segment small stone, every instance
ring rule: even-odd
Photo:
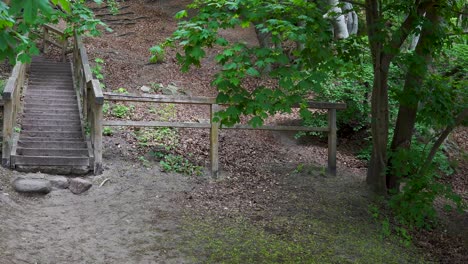
[[[46,194],[50,192],[52,188],[51,184],[48,180],[42,179],[31,179],[17,178],[13,183],[14,188],[17,192],[26,193],[31,193]]]
[[[76,194],[80,194],[90,189],[92,185],[92,183],[86,180],[79,178],[74,178],[69,180],[69,189],[72,193]]]
[[[142,86],[140,89],[141,91],[145,93],[149,93],[151,90],[151,88],[147,86]]]
[[[206,123],[210,123],[210,119],[200,119],[202,118],[198,119],[199,124],[200,123],[204,123],[202,124]]]
[[[60,189],[66,189],[69,187],[69,183],[68,178],[67,178],[63,176],[50,176],[46,178],[49,179],[50,183],[51,183],[52,187]]]

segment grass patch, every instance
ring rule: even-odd
[[[353,224],[342,222],[331,223],[327,221],[297,215],[293,217],[276,217],[265,226],[255,225],[245,218],[225,219],[206,218],[202,219],[187,218],[184,227],[186,237],[183,247],[196,263],[425,263],[423,257],[413,248],[403,246],[391,238],[382,239],[379,232],[374,228],[362,223]]]

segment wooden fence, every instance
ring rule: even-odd
[[[187,128],[201,128],[210,129],[210,157],[211,173],[213,178],[219,177],[219,155],[218,151],[219,147],[219,129],[249,129],[279,131],[301,131],[328,132],[328,165],[327,172],[332,175],[336,175],[336,154],[337,146],[336,109],[346,109],[346,103],[309,102],[308,107],[315,109],[324,109],[328,110],[328,127],[285,126],[280,126],[276,125],[270,126],[253,127],[246,125],[237,125],[230,127],[220,127],[219,123],[213,122],[213,118],[216,112],[220,110],[220,106],[216,102],[216,98],[208,97],[200,97],[152,95],[141,96],[126,94],[104,93],[104,99],[110,101],[119,101],[142,102],[161,103],[190,104],[209,105],[211,114],[210,123],[180,122],[141,121],[111,121],[107,120],[103,121],[103,126],[121,126],[144,127],[164,127]]]

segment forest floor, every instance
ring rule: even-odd
[[[220,159],[222,174],[219,180],[211,180],[207,172],[200,176],[188,176],[162,171],[157,158],[149,153],[158,146],[142,146],[142,133],[157,133],[152,130],[113,128],[112,135],[104,138],[104,174],[87,177],[95,183],[87,193],[77,196],[65,190],[57,190],[43,197],[17,195],[10,187],[10,178],[23,174],[0,168],[0,263],[289,263],[468,263],[468,217],[444,214],[441,226],[434,230],[414,233],[412,243],[394,234],[384,232],[381,225],[386,213],[378,212],[365,183],[366,163],[355,156],[366,145],[362,135],[340,136],[338,144],[338,176],[332,177],[324,173],[327,157],[326,141],[319,138],[295,139],[293,133],[259,131],[222,130],[220,136]],[[203,66],[182,74],[175,60],[175,51],[168,51],[164,63],[148,64],[149,47],[163,40],[175,30],[174,14],[190,2],[186,0],[170,1],[129,0],[122,3],[121,16],[105,15],[107,9],[94,9],[115,30],[96,38],[87,38],[85,42],[91,62],[98,58],[103,59],[104,89],[111,92],[122,88],[131,93],[139,93],[142,85],[154,88],[153,93],[161,93],[158,87],[173,84],[188,95],[215,96],[217,91],[209,83],[218,67],[212,62],[219,49],[210,50]],[[170,120],[197,121],[210,118],[207,107],[183,105],[172,108],[154,104],[122,104],[130,110],[122,119],[147,120],[162,118]],[[180,129],[171,137],[172,153],[188,158],[192,164],[207,168],[209,153],[209,131],[201,129]],[[467,173],[466,154],[459,153],[451,158],[458,159],[458,168],[448,183],[467,200]],[[225,37],[232,40],[243,40],[252,45],[258,44],[254,33],[250,28],[222,31]],[[451,139],[467,152],[468,133],[466,128],[459,128]],[[294,115],[272,117],[268,122],[284,124],[298,117]],[[118,119],[112,112],[117,105],[110,103],[105,119]],[[108,178],[102,187],[97,186]]]

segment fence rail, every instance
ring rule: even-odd
[[[260,130],[283,131],[305,131],[328,132],[328,166],[327,170],[329,174],[336,175],[336,152],[337,138],[336,134],[337,130],[336,125],[336,109],[346,109],[346,104],[342,103],[316,102],[308,102],[308,107],[316,109],[328,109],[328,127],[285,126],[274,125],[270,125],[255,127],[240,124],[229,127],[220,126],[219,123],[212,121],[217,111],[220,111],[220,107],[216,102],[216,98],[212,97],[178,96],[150,95],[139,95],[108,93],[104,93],[104,100],[111,101],[145,102],[160,103],[189,104],[210,105],[210,123],[181,122],[139,121],[127,121],[103,120],[103,126],[121,126],[144,127],[163,127],[186,128],[199,128],[210,129],[210,157],[211,173],[213,178],[219,177],[219,139],[219,129],[247,129]]]

